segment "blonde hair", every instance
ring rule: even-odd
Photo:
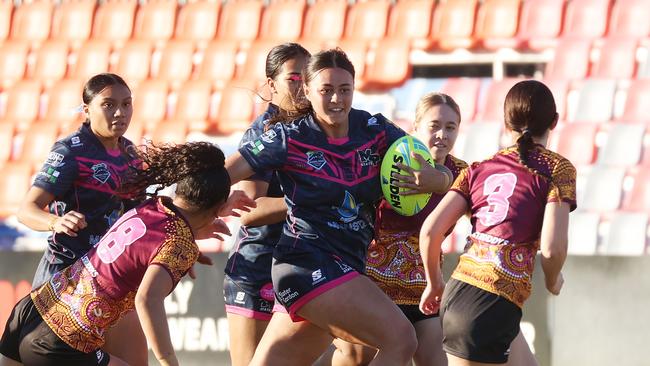
[[[446,105],[450,107],[458,116],[460,124],[461,116],[460,109],[457,103],[449,96],[443,93],[431,92],[424,95],[419,101],[416,107],[414,126],[415,128],[417,126],[423,117],[427,110],[437,105]]]

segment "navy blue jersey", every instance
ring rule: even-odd
[[[372,116],[368,112],[352,109],[349,115],[349,130],[347,139],[330,139],[322,131],[311,115],[299,119],[290,124],[277,124],[256,139],[238,150],[256,172],[272,169],[276,170],[288,204],[288,214],[279,246],[310,245],[342,258],[359,271],[363,271],[367,247],[373,236],[375,205],[382,196],[379,178],[381,160],[389,145],[406,134],[380,114]]]
[[[242,280],[248,282],[259,282],[263,285],[270,282],[271,260],[271,254],[281,235],[283,222],[260,226],[241,226],[238,232],[235,244],[231,250],[227,264],[224,271],[235,280]],[[257,140],[265,132],[269,119],[277,115],[279,108],[270,103],[268,109],[256,119],[244,134],[240,142],[239,148]],[[273,170],[260,171],[247,179],[265,182],[269,184],[266,197],[284,197],[277,177]]]
[[[133,143],[124,137],[120,138],[120,149],[115,151],[107,151],[86,123],[74,133],[55,143],[41,171],[37,174],[33,185],[53,194],[55,198],[49,205],[49,211],[59,217],[72,210],[84,214],[88,226],[77,232],[78,236],[74,237],[58,233],[48,237],[48,250],[56,256],[71,262],[88,252],[99,240],[126,209],[130,209],[136,203],[118,195],[116,191],[120,186],[121,180],[133,159],[128,151],[134,148]]]

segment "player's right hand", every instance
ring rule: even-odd
[[[72,237],[76,237],[78,231],[87,227],[87,223],[85,219],[85,215],[75,211],[68,211],[64,216],[57,218],[53,225],[52,224],[54,233],[62,233]]]
[[[421,312],[427,315],[431,315],[437,313],[439,310],[440,304],[445,286],[445,282],[443,280],[441,276],[433,283],[428,281],[425,289],[421,297],[420,303],[419,307]]]
[[[559,295],[564,283],[564,280],[562,272],[559,272],[558,276],[556,277],[555,281],[551,282],[550,283],[548,279],[544,282],[546,282],[546,287],[549,292],[554,295]]]

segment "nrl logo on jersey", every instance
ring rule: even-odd
[[[46,161],[46,164],[49,165],[54,168],[60,167],[64,165],[63,161],[64,157],[62,154],[54,152],[50,152]]]
[[[374,126],[378,125],[378,121],[376,117],[375,118],[374,116],[367,120],[367,126]]]
[[[106,164],[104,163],[100,163],[93,165],[91,168],[93,172],[93,178],[98,181],[102,183],[102,184],[107,182],[111,175],[110,171],[108,169]]]
[[[271,129],[272,130],[268,130],[260,136],[260,139],[268,144],[269,144],[273,143],[274,139],[277,135],[275,131]]]
[[[306,153],[307,157],[307,164],[317,170],[319,170],[323,168],[327,163],[327,162],[324,155],[322,151],[309,151]]]
[[[363,166],[373,166],[378,165],[381,159],[379,155],[375,152],[374,152],[372,148],[367,148],[369,149],[361,150],[357,150],[357,153],[359,157],[360,163]]]

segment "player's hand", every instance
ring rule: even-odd
[[[250,212],[251,209],[256,207],[257,205],[255,201],[247,196],[243,191],[239,190],[234,190],[219,211],[219,217],[232,216],[239,217],[242,215],[236,211]]]
[[[549,282],[548,278],[547,280],[546,278],[546,287],[549,292],[554,295],[559,295],[564,283],[564,279],[561,271],[556,278],[555,281]]]
[[[431,315],[437,313],[439,310],[443,292],[445,287],[445,283],[440,274],[434,284],[428,281],[425,289],[421,297],[420,303],[419,307],[421,312],[427,315]]]
[[[194,236],[195,240],[211,239],[215,238],[219,240],[224,241],[222,234],[229,236],[231,235],[230,229],[224,221],[216,217],[210,224],[194,229]]]
[[[76,237],[78,231],[87,227],[87,223],[85,219],[85,215],[75,211],[68,211],[64,216],[57,218],[54,222],[52,226],[55,233],[60,233],[65,234],[72,237]]]
[[[201,252],[199,252],[199,256],[196,262],[200,264],[207,265],[212,265],[213,263],[212,259]],[[188,274],[191,279],[196,279],[196,274],[194,269],[194,265],[189,269]]]
[[[392,176],[398,180],[395,185],[405,189],[399,194],[406,195],[411,195],[436,192],[437,193],[445,193],[449,184],[451,173],[444,165],[437,164],[435,168],[418,154],[412,152],[412,156],[420,165],[420,169],[416,169],[397,162],[395,165],[407,174],[399,174],[393,173]]]

